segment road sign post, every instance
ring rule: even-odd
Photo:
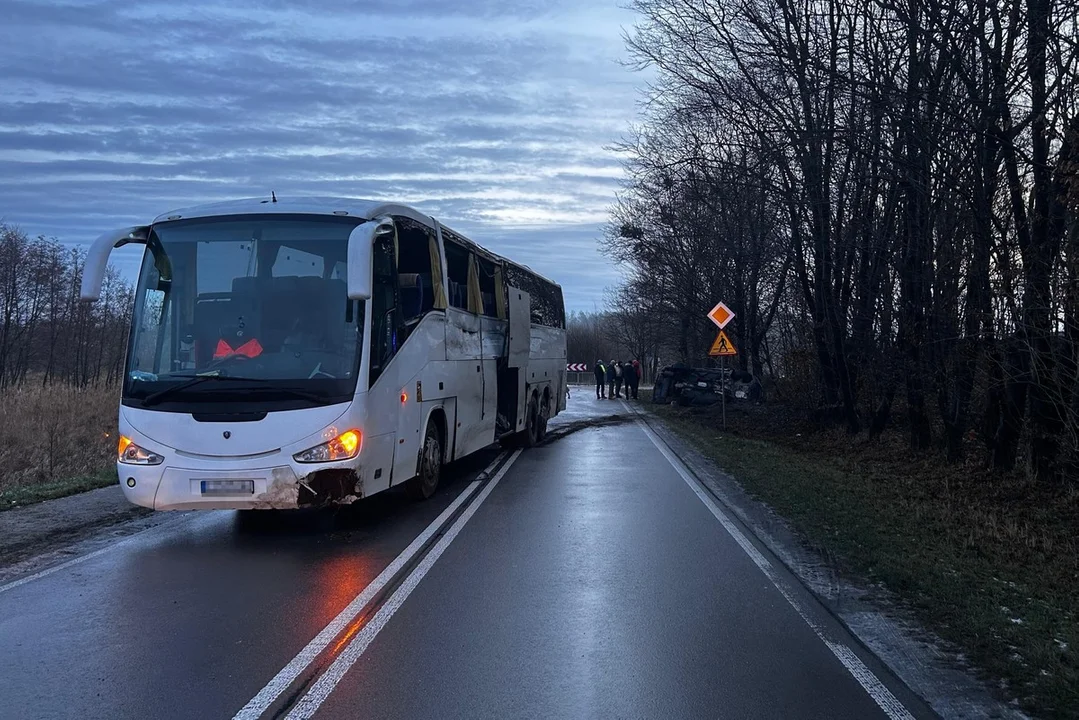
[[[720,331],[709,352],[710,357],[720,357],[721,383],[722,422],[723,432],[726,432],[726,395],[728,387],[727,364],[727,358],[737,355],[737,351],[724,329],[736,314],[721,301],[707,314],[708,318],[719,327]]]
[[[723,383],[722,386],[722,422],[723,430],[725,433],[727,429],[726,418],[726,399],[727,385],[726,362],[727,364],[726,356],[721,356],[721,375]]]

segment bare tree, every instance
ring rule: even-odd
[[[30,238],[18,228],[0,224],[0,387],[19,384],[32,376],[43,384],[62,382],[83,385],[117,381],[120,376],[133,295],[131,286],[112,266],[107,271],[101,299],[88,306],[78,301],[83,255],[78,249],[64,248],[56,239]]]
[[[878,435],[888,426],[896,392],[902,392],[911,447],[922,451],[940,437],[952,462],[964,457],[968,435],[981,429],[991,463],[1006,470],[1024,456],[1033,477],[1049,482],[1076,461],[1077,342],[1076,175],[1079,164],[1078,0],[963,0],[817,0],[793,5],[783,0],[636,0],[639,24],[626,39],[635,63],[657,71],[640,126],[621,144],[630,178],[613,213],[604,251],[629,269],[626,288],[648,289],[647,305],[664,318],[659,341],[686,361],[700,361],[711,332],[702,316],[717,298],[729,299],[739,316],[733,331],[755,373],[789,371],[812,356],[818,416]]]

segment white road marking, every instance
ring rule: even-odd
[[[169,528],[191,518],[185,517],[179,517],[150,527],[128,536],[119,541],[84,555],[79,556],[13,581],[0,585],[0,594],[7,591],[85,562],[112,551],[142,537],[149,532]]]
[[[717,519],[728,533],[761,570],[820,639],[891,720],[914,720],[913,716],[864,663],[845,645],[828,640],[818,623],[814,622],[798,600],[789,591],[770,562],[753,544],[721,508],[715,499],[685,465],[647,425],[638,416],[635,420],[651,441],[701,501]]]
[[[482,478],[488,477],[507,453],[501,452],[489,465],[438,517],[369,584],[321,631],[253,698],[234,716],[234,720],[254,720],[260,717],[347,625],[353,621],[370,602],[404,566],[408,564],[430,539],[459,508],[472,497]],[[511,459],[495,479],[499,478],[514,458]]]
[[[287,716],[285,720],[306,720],[312,717],[338,684],[396,612],[489,495],[522,452],[518,449],[443,536],[363,628],[351,641],[325,672],[302,698]]]

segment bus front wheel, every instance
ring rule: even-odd
[[[427,429],[416,475],[406,483],[406,488],[409,495],[418,500],[424,500],[430,498],[436,491],[439,483],[443,461],[440,433],[434,424],[429,423]]]

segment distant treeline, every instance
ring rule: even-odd
[[[605,311],[568,313],[566,321],[567,345],[567,355],[569,363],[586,363],[591,371],[597,359],[607,365],[611,360],[624,362],[637,361],[641,365],[644,383],[653,383],[659,361],[657,335],[647,319],[618,305],[618,297],[611,295],[608,299],[608,307]]]
[[[111,265],[107,270],[100,299],[91,305],[78,302],[84,254],[82,250],[65,246],[55,239],[28,236],[17,227],[0,223],[0,387],[8,387],[29,381],[42,384],[61,383],[78,386],[114,383],[121,377],[133,299],[133,288]]]
[[[1075,475],[1079,462],[1079,103],[1079,2],[1075,0],[903,0],[897,3],[873,0],[635,0],[639,23],[627,42],[636,62],[655,71],[641,124],[623,144],[630,178],[613,215],[605,248],[631,275],[618,296],[649,322],[658,345],[677,358],[700,363],[716,331],[704,314],[721,298],[738,314],[730,329],[744,367],[802,382],[819,418],[874,436],[898,420],[916,452],[939,443],[953,462],[976,450],[996,469],[1009,470],[1021,463],[1042,482]]]

